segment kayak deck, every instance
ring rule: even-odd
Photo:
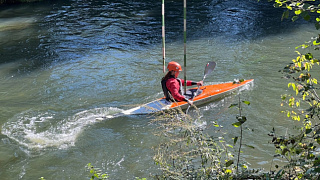
[[[243,87],[254,84],[253,83],[254,79],[250,79],[242,82],[236,83],[231,82],[211,85],[201,86],[200,89],[203,92],[197,96],[193,99],[193,104],[197,106],[198,105],[204,104],[224,97]],[[154,113],[160,111],[177,108],[180,107],[181,109],[185,109],[188,107],[188,103],[184,101],[178,102],[171,102],[166,100],[165,98],[161,98],[138,107],[123,111],[121,114],[125,115],[140,114],[147,114]],[[193,88],[189,89],[191,90],[195,90],[199,88],[197,87]]]

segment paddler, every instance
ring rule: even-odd
[[[182,69],[180,64],[174,61],[172,61],[168,63],[167,70],[168,68],[168,73],[163,77],[161,82],[163,91],[165,96],[168,101],[184,101],[189,102],[187,103],[191,105],[194,103],[193,102],[184,96],[183,90],[184,80],[178,78],[179,74]],[[203,81],[196,82],[188,80],[187,81],[187,86],[198,85],[198,86],[202,86],[203,85]]]

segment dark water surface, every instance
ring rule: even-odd
[[[145,116],[124,116],[97,122],[94,117],[118,112],[162,97],[160,82],[162,76],[161,25],[161,1],[125,0],[110,1],[74,0],[37,3],[0,7],[0,123],[1,129],[0,140],[0,179],[37,179],[43,176],[47,179],[86,179],[88,173],[85,170],[86,163],[90,163],[108,173],[111,179],[135,179],[135,177],[147,177],[159,169],[152,161],[153,152],[151,148],[158,140],[153,134],[155,127],[149,124],[152,118]],[[187,24],[187,43],[188,79],[201,80],[205,63],[213,60],[217,62],[217,67],[211,75],[207,76],[205,84],[232,81],[236,78],[255,79],[254,87],[247,91],[242,92],[242,98],[251,102],[250,106],[244,110],[248,118],[247,126],[255,130],[245,133],[245,143],[255,146],[254,150],[244,149],[243,157],[251,168],[270,168],[274,149],[269,143],[268,132],[274,127],[285,133],[288,126],[294,125],[292,121],[287,119],[280,112],[280,95],[286,93],[286,82],[278,71],[295,57],[294,48],[316,34],[311,25],[306,23],[292,23],[288,21],[280,21],[282,11],[265,2],[231,0],[214,0],[198,1],[188,1]],[[166,1],[166,37],[167,61],[173,60],[183,63],[183,1]],[[237,101],[238,96],[234,95],[199,108],[203,119],[209,125],[213,120],[222,125],[227,139],[238,135],[238,130],[231,126],[237,113],[235,109],[228,109],[229,104]]]

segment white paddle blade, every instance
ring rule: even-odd
[[[204,75],[205,76],[211,73],[214,69],[216,65],[217,64],[213,61],[207,63],[205,68]]]

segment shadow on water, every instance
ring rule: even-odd
[[[127,1],[53,1],[29,4],[1,7],[0,18],[0,33],[1,39],[0,46],[1,64],[12,62],[19,62],[19,65],[10,73],[27,73],[35,69],[50,67],[52,62],[67,61],[82,57],[91,52],[98,52],[107,55],[110,50],[129,51],[143,50],[149,46],[161,46],[161,2],[135,0]],[[265,1],[240,1],[211,0],[203,1],[188,1],[187,8],[187,35],[189,39],[224,37],[227,42],[251,40],[283,31],[288,31],[287,26],[292,22],[288,21],[281,22],[280,18],[282,13],[282,9],[275,9],[272,4]],[[183,1],[167,1],[166,6],[166,42],[182,41],[183,35]]]
[[[42,12],[48,10],[47,4],[32,3],[30,4],[9,5],[0,7],[0,53],[0,64],[10,63],[13,62],[17,63],[16,68],[12,69],[12,73],[26,73],[39,68],[51,61],[49,57],[53,54],[47,49],[40,46],[43,41],[41,38],[41,32],[39,28],[39,23],[43,17]]]

